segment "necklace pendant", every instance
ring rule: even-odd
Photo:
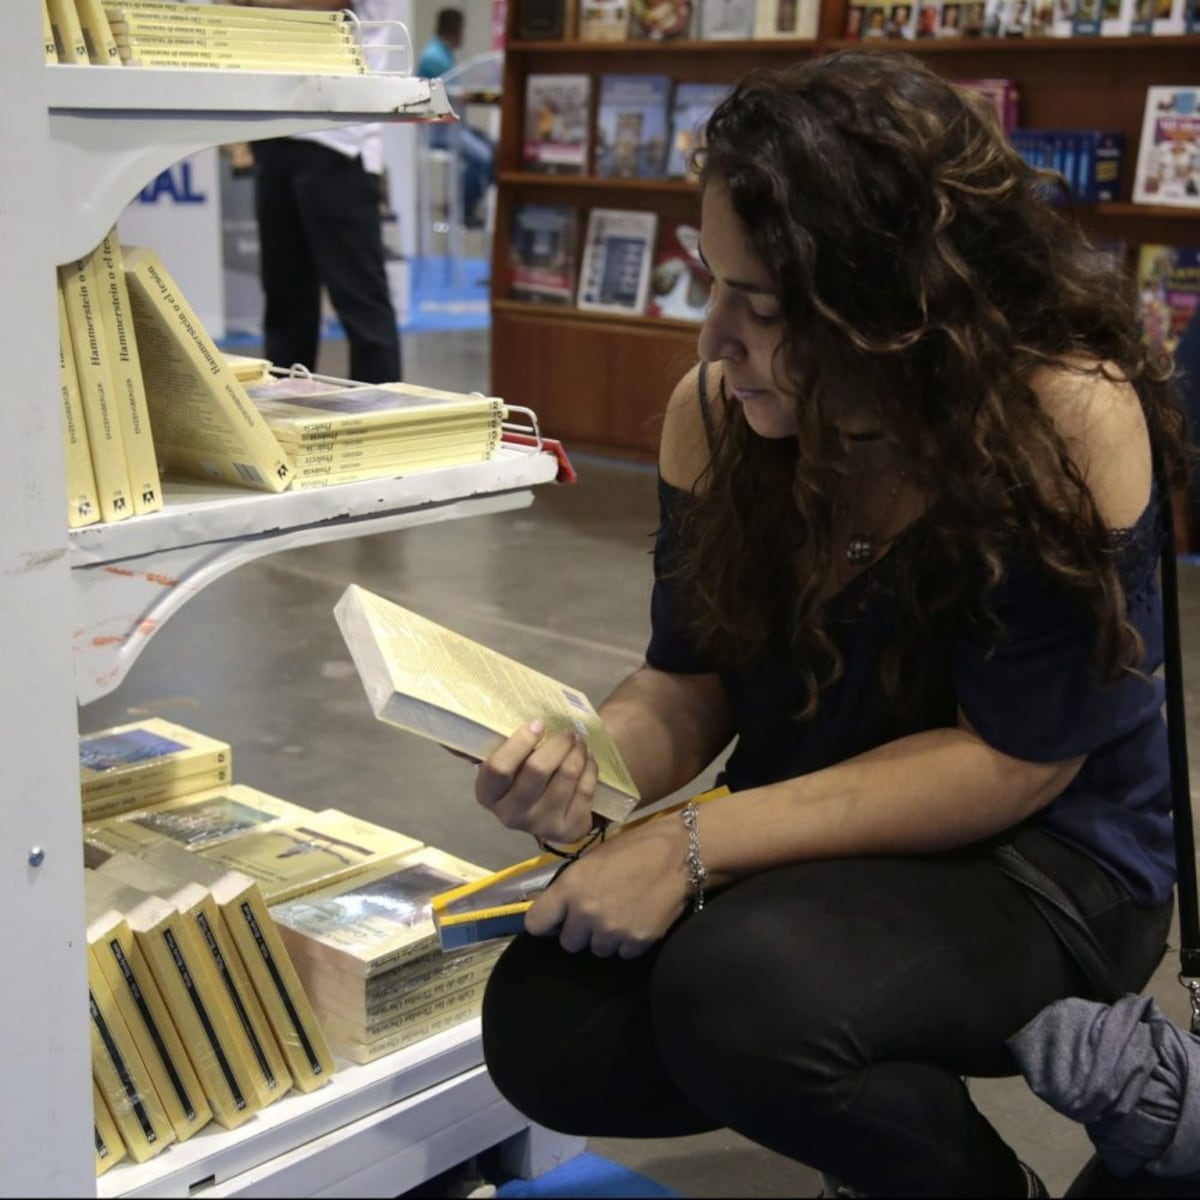
[[[852,566],[861,567],[869,565],[873,561],[875,547],[873,539],[869,535],[863,534],[851,534],[847,542],[845,553],[846,559]]]

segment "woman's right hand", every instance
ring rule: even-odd
[[[477,802],[494,814],[506,827],[526,832],[541,840],[569,844],[583,838],[592,830],[592,803],[597,781],[597,765],[584,740],[575,734],[559,734],[543,739],[544,722],[537,720],[522,726],[480,764],[475,787]]]

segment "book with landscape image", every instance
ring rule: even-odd
[[[335,617],[353,659],[375,717],[481,760],[524,724],[538,717],[546,722],[546,735],[573,732],[584,738],[597,763],[599,775],[593,808],[612,821],[622,822],[637,804],[638,791],[613,741],[584,693],[356,585],[349,585],[335,607]]]

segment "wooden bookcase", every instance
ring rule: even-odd
[[[662,219],[699,221],[698,189],[684,181],[619,180],[535,174],[520,169],[525,79],[532,72],[578,72],[593,76],[593,113],[600,74],[664,72],[676,80],[733,82],[754,65],[783,65],[853,44],[886,53],[912,51],[949,79],[1011,77],[1020,88],[1020,124],[1027,127],[1100,128],[1124,132],[1126,144],[1119,203],[1092,206],[1081,217],[1096,237],[1122,241],[1131,249],[1144,242],[1195,244],[1200,237],[1200,210],[1133,205],[1129,202],[1146,92],[1151,85],[1195,85],[1200,61],[1200,35],[1174,37],[978,39],[860,43],[841,39],[846,0],[825,0],[815,41],[722,41],[583,43],[574,40],[523,42],[513,37],[515,5],[510,5],[503,87],[495,233],[492,250],[491,352],[493,393],[519,396],[540,414],[545,431],[577,450],[592,449],[637,460],[651,459],[656,450],[659,418],[674,380],[694,357],[697,326],[687,322],[583,313],[572,307],[533,304],[509,299],[509,236],[513,207],[521,203],[571,204],[582,210],[597,206],[655,209]]]

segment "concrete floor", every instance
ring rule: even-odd
[[[207,588],[153,639],[118,691],[80,711],[84,732],[157,713],[233,743],[235,778],[312,808],[339,807],[494,869],[529,855],[528,839],[505,830],[473,803],[471,767],[432,745],[374,720],[332,617],[332,608],[347,583],[360,583],[586,691],[596,702],[640,660],[646,637],[651,535],[656,520],[652,470],[596,458],[577,458],[578,485],[542,488],[530,510],[288,552],[244,567]],[[821,1181],[808,1169],[723,1132],[668,1141],[595,1140],[589,1147],[691,1197],[817,1195]],[[1040,1103],[1018,1079],[973,1083],[977,1103],[1055,1194],[1060,1194],[1091,1151],[1083,1132]],[[467,390],[487,387],[487,332],[406,336],[406,375],[411,381]],[[1151,988],[1174,1019],[1185,1020],[1186,997],[1175,981],[1177,954],[1159,969]],[[1185,631],[1200,628],[1200,580],[1194,567],[1183,566]],[[1200,748],[1200,693],[1190,689],[1191,745]],[[345,352],[335,345],[323,351],[322,370],[343,373]]]

